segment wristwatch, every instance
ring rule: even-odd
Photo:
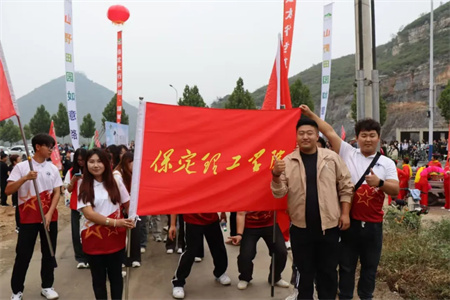
[[[379,183],[378,187],[381,188],[384,184],[384,180],[380,179],[379,182]]]

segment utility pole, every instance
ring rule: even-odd
[[[432,157],[433,151],[433,133],[434,111],[434,73],[433,50],[433,24],[434,20],[433,11],[433,0],[431,0],[430,25],[430,64],[429,68],[430,68],[429,91],[429,137],[428,142],[429,140],[429,145],[428,160],[430,161]]]

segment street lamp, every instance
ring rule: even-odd
[[[173,88],[175,90],[176,94],[176,105],[178,102],[178,92],[176,88],[171,84],[168,85]]]

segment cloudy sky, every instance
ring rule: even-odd
[[[238,78],[242,76],[246,90],[253,91],[268,82],[276,51],[277,34],[282,30],[283,1],[224,0],[182,1],[121,0],[117,1],[73,0],[73,11],[75,70],[86,74],[92,80],[112,90],[116,90],[116,33],[118,29],[105,16],[110,5],[122,4],[130,10],[131,17],[123,27],[123,38],[124,100],[137,105],[139,95],[149,101],[172,104],[176,104],[176,92],[169,85],[173,85],[181,96],[185,85],[197,85],[205,101],[209,104],[216,99],[232,92]],[[64,1],[14,0],[0,0],[0,37],[4,50],[15,94],[18,98],[47,82],[64,74]],[[289,77],[294,75],[321,61],[322,37],[322,8],[330,1],[312,0],[306,1],[298,0]],[[377,44],[387,43],[401,26],[410,23],[422,13],[430,11],[430,0],[377,0],[376,5],[376,34]],[[332,57],[336,58],[355,52],[354,13],[354,0],[339,0],[334,2]],[[434,8],[438,7],[441,1],[434,1]]]

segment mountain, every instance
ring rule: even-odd
[[[100,131],[101,126],[102,112],[115,93],[103,86],[89,79],[82,73],[77,72],[75,76],[76,87],[77,115],[80,127],[84,116],[90,113],[96,124],[96,128]],[[61,76],[35,89],[31,92],[18,99],[17,101],[22,123],[27,124],[34,115],[38,106],[43,105],[51,115],[56,114],[60,101],[67,107],[65,81],[65,77]],[[124,100],[123,105],[125,111],[129,116],[130,123],[129,130],[129,141],[134,140],[136,130],[137,108],[131,105]],[[65,137],[64,142],[69,142],[69,138]],[[81,142],[85,139],[81,137]]]
[[[381,79],[380,88],[380,95],[387,101],[388,109],[387,119],[382,129],[382,135],[387,141],[395,139],[396,128],[428,128],[428,120],[426,113],[428,109],[429,81],[429,27],[430,13],[422,16],[403,28],[388,43],[376,47],[377,65]],[[350,115],[350,106],[353,99],[355,74],[355,54],[332,60],[330,92],[326,117],[326,121],[333,125],[334,129],[338,132],[343,124],[348,136],[354,135],[354,123]],[[434,73],[437,99],[450,78],[450,1],[434,10]],[[311,94],[315,102],[315,110],[317,114],[320,107],[321,71],[321,62],[289,78],[289,84],[294,83],[299,77],[310,89]],[[264,86],[251,93],[256,103],[257,107],[261,107],[268,86]],[[440,110],[436,108],[434,116],[434,128],[449,128],[447,124],[440,114]],[[211,107],[223,108],[229,96],[227,95],[212,103]],[[268,79],[270,74],[266,74]]]

